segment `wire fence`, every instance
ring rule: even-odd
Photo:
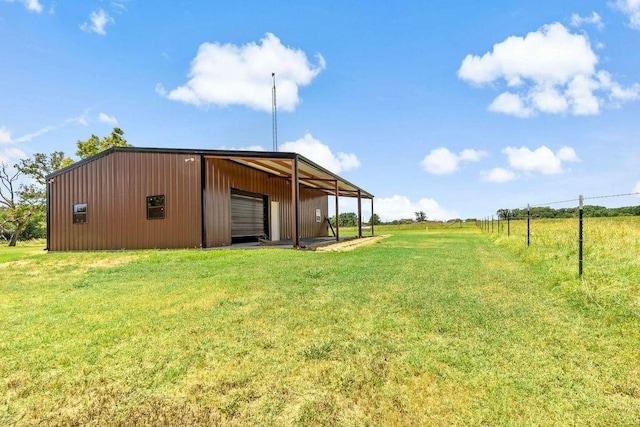
[[[515,209],[498,209],[495,215],[478,220],[476,224],[485,232],[493,234],[497,237],[511,240],[510,245],[520,245],[527,252],[533,247],[541,259],[545,259],[547,264],[553,268],[577,272],[578,277],[583,278],[586,266],[591,277],[609,276],[609,281],[623,281],[630,277],[640,285],[638,274],[640,267],[640,206],[631,206],[620,208],[607,208],[585,204],[585,201],[640,196],[639,192],[583,197],[533,205]],[[631,204],[638,199],[629,199]],[[550,208],[563,205],[568,207]]]

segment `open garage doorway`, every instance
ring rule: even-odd
[[[231,189],[231,233],[232,243],[238,243],[253,242],[267,238],[269,226],[268,219],[268,200],[266,195],[259,194],[233,189]]]

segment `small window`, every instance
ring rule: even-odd
[[[165,195],[155,195],[153,196],[147,196],[147,219],[165,219]]]
[[[82,224],[87,223],[87,206],[86,202],[81,204],[74,204],[73,207],[73,224]]]
[[[322,220],[322,218],[321,209],[316,209],[315,211],[315,215],[316,223],[320,223]]]

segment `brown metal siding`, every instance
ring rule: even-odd
[[[328,199],[325,193],[312,189],[302,187],[300,190],[300,234],[302,238],[309,237],[323,237],[328,236],[328,226],[324,219],[328,216]],[[321,223],[316,222],[316,209],[321,209]]]
[[[268,196],[269,202],[274,201],[280,202],[281,239],[291,239],[291,185],[289,180],[276,177],[272,177],[265,173],[227,160],[210,158],[205,161],[206,172],[205,195],[205,214],[206,246],[210,247],[231,245],[230,193],[232,188]],[[315,223],[315,208],[322,209],[324,219],[328,212],[328,200],[326,194],[317,190],[302,188],[300,194],[300,237],[315,237],[328,235],[326,223]]]
[[[200,247],[201,241],[200,157],[173,153],[153,153],[115,152],[56,176],[50,186],[50,236],[49,247],[51,251],[70,250],[84,250]],[[165,194],[165,219],[146,220],[146,196]],[[88,223],[73,225],[72,220],[72,206],[78,203],[87,203]]]

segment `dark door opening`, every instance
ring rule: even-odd
[[[258,194],[235,189],[231,189],[231,237],[232,243],[254,242],[260,239],[266,239],[268,234],[268,199],[266,195]]]

